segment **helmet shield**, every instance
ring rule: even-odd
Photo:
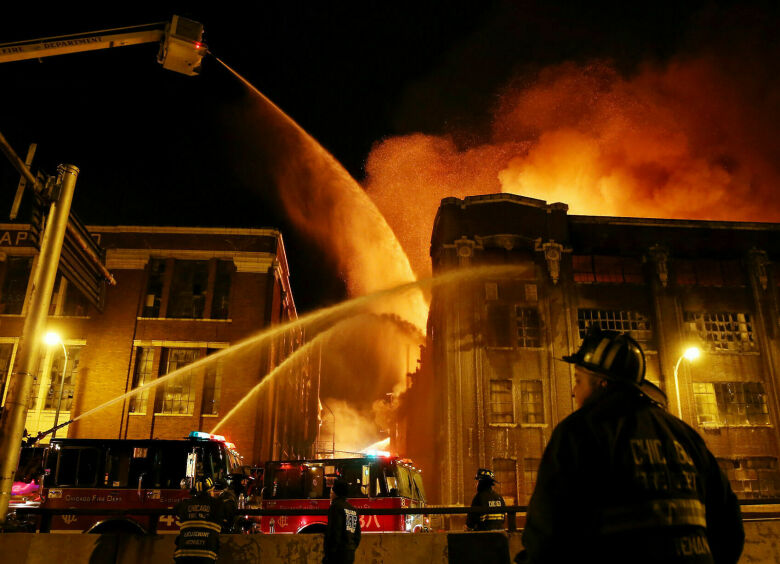
[[[572,355],[563,356],[561,360],[586,368],[602,375],[609,380],[616,380],[638,385],[644,380],[645,372],[645,360],[643,352],[638,343],[626,333],[619,333],[615,331],[601,330],[597,325],[591,325],[588,329],[582,344],[577,352]]]

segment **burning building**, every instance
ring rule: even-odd
[[[58,277],[50,310],[49,326],[62,336],[68,360],[59,346],[43,350],[27,417],[27,431],[33,435],[52,426],[57,408],[60,381],[64,390],[58,421],[67,421],[125,393],[244,340],[262,330],[298,317],[289,282],[289,272],[281,232],[271,229],[239,229],[118,226],[88,228],[106,251],[106,267],[114,274],[118,285],[107,289],[102,312],[92,307],[64,277]],[[303,344],[304,334],[301,330],[285,332],[236,354],[224,355],[165,383],[111,405],[71,424],[59,436],[98,438],[180,438],[195,430],[209,431],[269,372]],[[283,457],[311,456],[317,432],[317,373],[303,357],[299,369],[270,383],[220,429],[250,462]],[[0,397],[4,397],[27,310],[31,284],[30,277],[37,255],[25,224],[0,225]]]
[[[780,412],[780,224],[676,220],[568,215],[568,205],[509,194],[443,198],[435,219],[430,250],[434,275],[478,265],[516,265],[514,272],[433,288],[425,354],[419,371],[412,378],[407,414],[427,413],[418,423],[433,431],[410,433],[409,454],[437,478],[427,480],[433,502],[458,505],[468,501],[473,492],[473,475],[478,467],[492,467],[508,504],[526,504],[532,492],[542,452],[556,423],[573,411],[572,367],[558,359],[576,350],[589,325],[629,332],[646,350],[648,378],[667,393],[670,410],[700,431],[741,498],[764,498],[780,496],[779,438]],[[704,352],[696,362],[682,358],[684,349],[695,344]]]

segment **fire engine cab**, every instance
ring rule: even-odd
[[[338,477],[348,482],[350,489],[347,500],[359,510],[370,508],[409,508],[424,507],[426,503],[421,471],[408,459],[403,459],[384,452],[377,452],[354,458],[313,460],[275,461],[267,462],[264,471],[264,485],[261,495],[261,508],[267,510],[282,509],[327,509],[330,504],[329,496],[330,487]],[[327,525],[327,515],[277,516],[262,516],[259,529],[265,533],[323,533]],[[379,515],[361,514],[360,523],[362,532],[418,532],[428,529],[423,515]]]
[[[241,459],[233,444],[226,441],[223,436],[193,431],[185,440],[154,440],[53,439],[43,458],[40,493],[40,507],[47,509],[131,510],[136,509],[172,508],[180,499],[190,496],[190,489],[196,478],[211,477],[219,488],[227,487],[228,481],[241,474]],[[50,528],[52,532],[125,532],[144,533],[152,529],[149,515],[134,515],[129,511],[123,516],[80,515],[76,513],[51,516]],[[162,515],[157,526],[157,533],[177,533],[179,528],[172,515]]]

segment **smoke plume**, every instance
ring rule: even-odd
[[[442,197],[508,192],[569,205],[573,214],[745,221],[780,221],[780,200],[774,194],[780,178],[776,155],[780,91],[776,80],[759,84],[766,76],[741,76],[745,81],[735,83],[731,61],[711,55],[673,59],[664,65],[643,65],[632,76],[623,76],[609,61],[594,61],[587,64],[563,63],[544,68],[533,77],[519,76],[502,90],[488,142],[466,147],[457,146],[451,137],[417,134],[387,139],[374,148],[367,162],[366,188],[398,236],[418,274],[431,272],[427,251],[436,210]]]

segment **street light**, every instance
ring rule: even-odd
[[[60,336],[54,332],[47,332],[44,337],[44,342],[49,346],[61,345],[64,356],[64,362],[60,378],[59,394],[58,399],[52,435],[53,440],[56,436],[58,423],[64,387],[64,383],[65,375],[67,370],[68,356],[67,350]]]
[[[674,375],[676,395],[677,403],[678,417],[682,419],[680,392],[678,377],[678,373],[679,367],[683,359],[685,359],[691,362],[699,358],[702,350],[695,346],[686,349],[677,361],[674,370]]]

